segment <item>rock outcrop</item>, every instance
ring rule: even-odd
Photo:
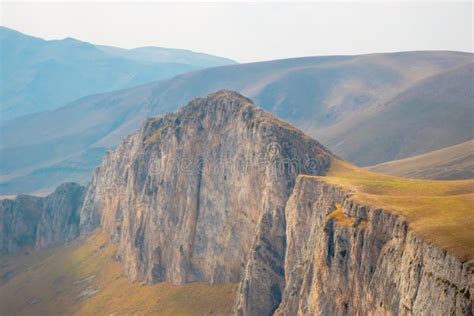
[[[473,297],[474,293],[474,269],[467,263],[463,263],[445,251],[423,241],[410,230],[408,224],[396,215],[382,209],[373,208],[355,203],[348,194],[341,189],[312,177],[300,176],[297,181],[295,188],[285,210],[287,244],[285,262],[285,274],[286,284],[281,304],[276,313],[280,315],[472,315],[474,311]]]
[[[44,198],[42,211],[36,234],[36,248],[44,248],[53,245],[71,241],[79,236],[80,213],[79,213],[84,197],[85,191],[85,187],[75,183],[66,183],[61,185],[51,194]]]
[[[318,143],[290,125],[259,109],[248,99],[234,92],[220,91],[205,98],[195,99],[178,112],[147,120],[138,132],[126,138],[118,148],[107,155],[95,173],[87,193],[81,215],[82,227],[89,231],[100,224],[118,244],[126,273],[131,280],[144,280],[149,283],[167,281],[179,284],[187,282],[202,281],[214,283],[237,282],[244,276],[247,285],[241,287],[241,312],[255,314],[257,310],[269,313],[277,307],[283,290],[284,226],[284,208],[299,173],[321,175],[329,168],[332,155]],[[271,278],[268,284],[257,283],[265,274]],[[271,258],[277,261],[274,266],[266,260]],[[251,250],[250,256],[255,264],[247,264]],[[257,301],[254,295],[257,291],[261,297]],[[266,249],[270,244],[275,245],[273,249]]]
[[[20,195],[13,199],[0,200],[0,254],[13,253],[27,246],[39,248],[44,248],[51,245],[60,244],[75,239],[79,234],[79,211],[82,206],[85,191],[85,187],[79,185],[74,183],[65,183],[60,186],[52,193],[45,197],[41,197],[25,195]]]
[[[16,252],[22,248],[28,246],[34,246],[36,238],[36,233],[41,213],[43,203],[43,199],[39,197],[24,195],[18,195],[15,200],[6,199],[0,201],[0,254],[11,253]]]
[[[240,283],[234,311],[235,315],[271,315],[276,308],[280,303],[285,284],[284,263],[286,243],[285,224],[284,209],[278,209],[278,210],[264,214],[258,226],[256,236],[250,252],[243,279]]]

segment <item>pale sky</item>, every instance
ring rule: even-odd
[[[473,51],[473,2],[437,2],[425,1],[416,3],[408,2],[315,2],[307,3],[282,2],[276,3],[264,2],[215,3],[111,2],[76,1],[72,2],[9,2],[1,1],[0,24],[28,34],[46,39],[59,39],[70,37],[93,43],[128,48],[147,46],[156,46],[188,49],[231,58],[240,62],[258,61],[303,56],[347,54],[416,50],[440,50]]]

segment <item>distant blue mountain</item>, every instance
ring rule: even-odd
[[[154,47],[146,47],[127,50],[114,47],[95,45],[70,38],[49,41],[29,36],[13,30],[0,26],[0,41],[1,63],[0,85],[1,89],[0,100],[0,114],[2,120],[14,118],[23,115],[57,108],[83,96],[111,91],[130,87],[148,82],[170,78],[178,74],[205,68],[230,64],[235,64],[232,60],[205,54],[185,50]]]

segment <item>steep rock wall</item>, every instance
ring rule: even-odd
[[[79,211],[82,206],[85,191],[85,187],[74,183],[66,183],[61,185],[52,193],[45,197],[41,197],[25,195],[20,195],[13,199],[0,200],[0,254],[14,253],[27,246],[35,247],[39,249],[69,241],[79,236]]]
[[[463,263],[445,251],[423,241],[410,230],[406,222],[394,214],[382,209],[377,209],[355,203],[342,189],[322,182],[315,178],[300,176],[286,207],[286,230],[287,244],[285,260],[285,274],[286,284],[281,303],[276,313],[278,315],[366,315],[473,315],[474,276],[473,267],[467,263]]]
[[[196,99],[178,112],[148,120],[138,132],[126,138],[116,150],[108,154],[93,176],[81,214],[81,225],[86,233],[100,224],[119,245],[119,252],[129,279],[151,282],[168,281],[179,284],[194,281],[219,282],[239,282],[245,272],[249,253],[259,239],[269,233],[274,237],[284,235],[284,227],[279,224],[271,231],[261,231],[259,224],[277,217],[283,219],[283,211],[298,173],[323,174],[330,164],[332,155],[319,144],[296,129],[254,106],[251,101],[233,92],[222,91],[201,99]],[[280,302],[269,297],[270,289],[264,289],[265,311],[274,310]],[[284,245],[279,242],[277,256],[283,256]],[[284,276],[281,271],[275,282],[279,287]],[[258,307],[251,302],[242,304],[250,309]],[[252,285],[242,291],[251,291]],[[244,297],[253,297],[247,293]]]
[[[245,270],[243,278],[239,286],[234,312],[235,315],[272,315],[274,311],[280,303],[285,284],[284,271],[284,263],[286,243],[284,209],[278,209],[272,212],[268,212],[264,214],[257,228],[257,232],[251,250]]]
[[[26,246],[34,246],[36,238],[36,233],[40,217],[43,204],[43,199],[39,197],[24,195],[18,195],[15,200],[6,199],[0,201],[0,254],[13,253]]]
[[[48,246],[70,241],[78,237],[79,235],[80,214],[79,212],[83,201],[86,188],[76,183],[66,183],[61,185],[51,194],[44,198],[42,211],[36,234],[36,248],[44,248]]]

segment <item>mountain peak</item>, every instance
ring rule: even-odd
[[[299,174],[322,175],[329,169],[333,155],[317,142],[293,127],[254,105],[249,99],[233,91],[222,90],[192,101],[177,112],[150,119],[134,134],[126,138],[119,147],[107,155],[95,173],[81,217],[85,232],[91,231],[104,219],[101,224],[109,230],[115,240],[121,240],[122,257],[131,280],[143,280],[149,283],[167,281],[179,284],[198,281],[218,283],[237,282],[242,277],[247,255],[251,248],[254,234],[263,214],[282,211]],[[112,206],[110,192],[124,200]],[[127,202],[141,200],[144,204],[139,207]],[[231,244],[237,246],[229,246],[229,231],[233,231]],[[140,240],[139,244],[133,244],[135,240]],[[171,245],[180,245],[179,249]],[[137,234],[142,237],[134,239]]]
[[[204,97],[196,98],[192,100],[178,111],[161,116],[156,116],[148,119],[143,126],[146,143],[158,141],[157,135],[161,135],[161,137],[170,137],[169,132],[174,133],[183,129],[196,129],[200,132],[211,133],[220,133],[236,123],[234,132],[238,133],[245,129],[250,130],[264,130],[267,135],[272,134],[291,139],[294,138],[301,138],[312,143],[314,147],[319,149],[326,153],[331,153],[326,148],[290,124],[274,116],[273,114],[262,109],[253,103],[253,101],[237,92],[229,90],[220,90]]]
[[[202,98],[194,98],[189,104],[182,109],[186,111],[186,107],[193,111],[199,108],[214,108],[214,110],[223,110],[227,108],[232,108],[236,109],[245,106],[249,106],[257,109],[257,106],[249,99],[245,97],[237,92],[229,90],[219,90],[206,96]]]
[[[235,99],[242,100],[248,103],[252,103],[253,105],[253,102],[249,99],[237,92],[232,90],[222,89],[208,95],[205,99],[215,100],[224,99]]]

